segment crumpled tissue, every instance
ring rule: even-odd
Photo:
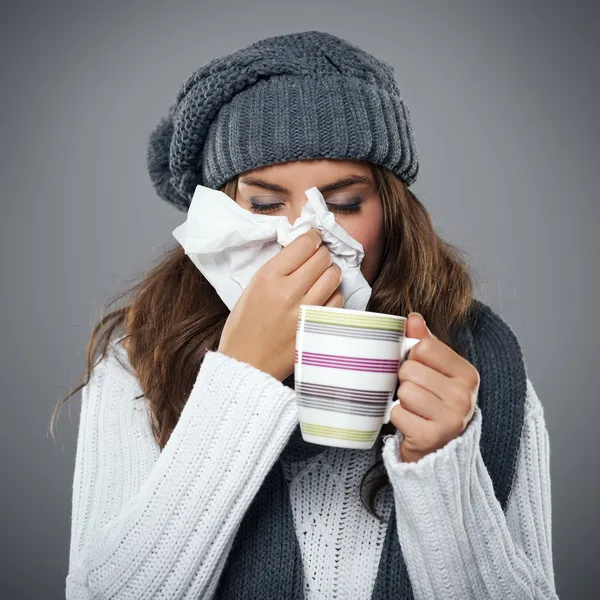
[[[315,186],[305,191],[307,198],[300,215],[292,225],[286,216],[280,216],[252,213],[241,206],[222,191],[197,185],[187,213],[186,221],[177,227],[172,234],[196,266],[213,287],[226,305],[231,310],[258,269],[271,258],[300,235],[314,227],[322,232],[323,242],[331,252],[332,260],[342,268],[341,290],[345,299],[344,308],[364,311],[371,295],[371,288],[359,269],[364,257],[363,245],[350,236],[335,220],[335,216],[329,209],[319,189]]]

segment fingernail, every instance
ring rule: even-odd
[[[410,317],[410,314],[414,314],[420,316],[423,320],[424,322],[425,320],[424,318],[420,313],[413,311],[409,314]]]

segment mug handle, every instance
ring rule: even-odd
[[[403,361],[411,348],[421,340],[417,338],[411,338],[405,337],[401,343],[400,352],[400,359],[399,366]],[[389,423],[392,409],[396,406],[400,404],[400,400],[396,397],[393,401],[388,403],[384,417],[383,424]]]

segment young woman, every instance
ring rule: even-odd
[[[149,173],[159,196],[185,212],[198,183],[221,190],[246,210],[297,219],[306,200],[304,190],[317,185],[338,222],[365,247],[362,271],[373,290],[367,310],[408,316],[407,336],[420,338],[398,370],[397,405],[372,451],[343,449],[304,443],[298,429],[293,376],[296,323],[299,304],[342,306],[341,274],[316,229],[302,235],[259,269],[231,312],[178,245],[129,291],[129,301],[103,317],[91,336],[84,382],[56,407],[82,388],[82,402],[74,477],[70,564],[66,582],[67,598],[270,599],[379,599],[556,598],[552,558],[549,441],[542,407],[527,373],[520,347],[508,324],[475,297],[468,270],[458,251],[434,232],[428,212],[408,187],[416,179],[418,164],[411,124],[391,66],[328,32],[311,31],[267,38],[203,66],[180,87],[173,107],[151,135],[148,154]]]

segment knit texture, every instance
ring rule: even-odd
[[[399,507],[398,534],[407,553],[407,563],[416,598],[498,598],[502,590],[505,598],[529,598],[533,589],[539,598],[555,598],[550,532],[549,447],[542,406],[529,379],[524,424],[516,478],[504,517],[491,489],[489,476],[481,464],[481,456],[478,452],[481,428],[481,413],[478,409],[463,436],[418,464],[399,462],[397,452],[401,434],[385,446],[384,461],[392,484],[377,496],[377,513],[388,518],[395,499]],[[305,576],[304,593],[305,600],[367,600],[371,596],[378,570],[387,524],[378,520],[365,509],[359,497],[359,482],[376,459],[374,448],[368,451],[328,448],[323,453],[307,459],[290,462],[283,460],[285,478],[289,484],[295,531],[300,544]],[[507,543],[499,544],[487,539],[482,522]],[[430,549],[446,548],[439,561]],[[485,569],[482,559],[487,553],[490,559]],[[518,575],[514,579],[505,577],[509,571]],[[474,511],[472,498],[484,499],[476,502]],[[482,568],[473,568],[477,561]]]
[[[386,167],[409,185],[415,181],[419,165],[409,111],[400,93],[391,65],[341,38],[326,32],[312,30],[262,39],[229,55],[213,59],[194,72],[180,87],[166,117],[162,118],[150,136],[147,152],[147,162],[151,180],[159,196],[180,210],[187,211],[197,184],[217,189],[237,174],[259,167],[292,160],[324,158],[366,160]]]
[[[377,460],[377,449],[364,450],[331,448],[316,456],[296,461],[281,460],[285,478],[288,483],[296,536],[300,545],[304,574],[304,599],[312,600],[370,599],[374,585],[386,533],[387,525],[368,512],[361,501],[359,492],[362,478]],[[392,511],[394,498],[391,487],[387,486],[377,497],[375,506],[378,514],[387,519]]]
[[[161,452],[152,435],[148,407],[121,345],[111,345],[108,356],[97,365],[88,384],[83,388],[74,474],[70,553],[66,589],[67,600],[128,599],[212,600],[241,520],[297,425],[294,392],[266,373],[217,352],[208,352],[170,440]],[[402,463],[397,453],[400,434],[385,439],[383,459],[390,478],[397,516],[397,530],[416,600],[444,598],[455,599],[556,598],[552,560],[550,448],[541,405],[529,380],[516,474],[506,511],[502,511],[480,452],[481,414],[479,407],[464,434],[416,463]],[[308,598],[366,600],[371,596],[382,551],[382,532],[364,509],[353,485],[374,459],[369,452],[329,448],[306,461],[296,461],[289,488],[296,537],[300,540]],[[289,597],[286,589],[278,597]]]
[[[480,372],[478,404],[483,412],[485,426],[481,436],[482,455],[493,482],[496,496],[502,508],[506,508],[516,464],[526,397],[526,373],[522,353],[516,337],[505,322],[488,306],[474,299],[470,315],[453,334],[454,345]],[[287,504],[286,492],[287,486],[279,463],[274,466],[241,524],[219,588],[218,598],[233,600],[276,599],[280,589],[293,590],[288,597],[299,600],[304,596],[297,585],[302,576],[299,545],[293,534],[293,522],[291,510],[279,504]],[[415,598],[396,530],[396,516],[393,510],[389,521],[378,574],[372,596],[374,600]],[[324,447],[302,441],[298,425],[283,455],[289,460],[321,453]],[[294,543],[282,552],[279,545],[279,539],[291,539]]]

